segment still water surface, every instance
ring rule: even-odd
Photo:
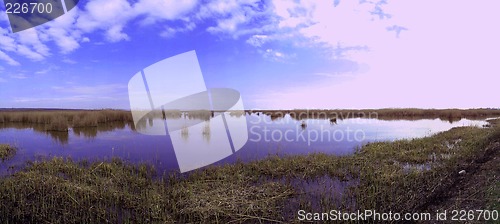
[[[247,114],[240,116],[231,116],[227,119],[240,120],[246,120],[248,132],[248,140],[244,146],[229,157],[221,160],[217,164],[230,163],[240,160],[247,161],[264,158],[269,155],[287,155],[306,154],[316,152],[340,155],[352,154],[358,146],[371,142],[424,137],[456,127],[465,126],[477,126],[481,127],[487,123],[483,120],[472,120],[464,119],[457,121],[445,121],[438,119],[404,120],[382,120],[376,119],[354,118],[332,121],[325,119],[313,119],[297,120],[287,115],[281,118],[275,118],[262,114]],[[131,128],[130,124],[119,123],[109,124],[94,128],[76,129],[71,129],[67,132],[45,132],[42,127],[36,125],[10,124],[0,124],[0,143],[8,143],[18,148],[17,154],[11,159],[0,163],[1,172],[5,173],[9,166],[22,166],[26,161],[31,160],[56,156],[69,157],[75,160],[86,159],[106,159],[117,157],[136,163],[143,162],[151,164],[161,170],[179,170],[175,152],[172,146],[172,139],[179,138],[188,143],[196,142],[199,146],[218,144],[209,121],[200,120],[201,128],[199,133],[181,131],[175,132],[180,136],[158,136],[144,135]],[[194,123],[188,119],[180,118],[177,122]],[[154,122],[163,122],[156,119]]]

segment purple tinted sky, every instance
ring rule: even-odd
[[[240,90],[246,108],[369,108],[392,107],[450,108],[500,107],[500,98],[495,95],[498,91],[500,68],[498,64],[500,48],[500,31],[498,27],[500,2],[493,0],[486,1],[422,0],[394,1],[311,1],[256,1],[252,0],[230,1],[219,0],[209,1],[184,0],[179,1],[141,0],[91,0],[80,2],[77,8],[57,19],[36,28],[12,34],[3,7],[0,13],[0,107],[117,108],[129,109],[127,85],[131,77],[142,69],[163,59],[192,50],[196,50],[207,87],[227,87]]]

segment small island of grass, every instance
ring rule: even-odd
[[[7,144],[0,144],[0,160],[4,161],[5,160],[10,158],[15,155],[17,149]]]

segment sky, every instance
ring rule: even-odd
[[[500,29],[498,25],[500,2],[495,0],[469,1],[443,0],[372,1],[364,0],[241,0],[237,1],[219,0],[206,1],[188,0],[165,1],[159,0],[81,0],[74,9],[52,21],[24,31],[12,33],[3,3],[0,10],[0,108],[71,108],[94,109],[107,108],[130,109],[127,83],[139,71],[161,60],[195,49],[207,88],[231,88],[239,91],[246,109],[259,109],[416,108],[500,108],[500,97],[497,96],[500,78],[499,54],[500,50]]]

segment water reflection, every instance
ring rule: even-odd
[[[189,131],[188,127],[183,127],[181,130],[181,136],[183,140],[187,141],[189,137]]]
[[[335,123],[339,120],[352,119],[358,118],[371,119],[388,120],[386,121],[395,120],[409,120],[414,121],[426,119],[434,119],[438,118],[443,121],[446,121],[450,123],[457,122],[463,119],[465,117],[460,116],[442,115],[438,116],[433,114],[419,114],[403,116],[391,115],[384,114],[380,115],[375,111],[366,111],[368,112],[361,111],[331,111],[327,110],[323,111],[295,110],[287,111],[289,110],[284,110],[280,111],[246,111],[246,115],[254,115],[259,116],[264,115],[269,117],[273,121],[282,119],[288,116],[293,119],[298,121],[310,119],[325,120],[330,120],[331,123]],[[489,117],[485,116],[475,116],[474,119],[479,120],[483,120]]]
[[[208,142],[210,142],[211,133],[210,122],[206,121],[203,128],[202,133],[203,136],[205,141]]]
[[[441,119],[406,120],[351,118],[347,119],[323,117],[298,120],[289,114],[274,116],[262,113],[252,113],[239,111],[219,112],[200,111],[193,113],[178,111],[169,111],[151,115],[134,126],[126,122],[106,123],[91,127],[70,128],[68,132],[47,132],[44,124],[0,123],[0,142],[15,145],[24,152],[23,159],[41,154],[51,156],[69,156],[75,159],[118,156],[138,162],[153,161],[159,169],[179,169],[179,160],[192,161],[193,155],[205,159],[228,157],[219,163],[229,163],[239,160],[247,161],[264,158],[270,155],[293,155],[317,152],[341,155],[353,153],[356,148],[367,142],[392,140],[406,138],[414,138],[427,136],[456,127],[472,125],[482,126],[487,123],[483,120],[473,120],[463,119],[451,122]],[[228,136],[230,127],[225,127],[224,118],[227,124],[238,124],[234,128],[245,127],[248,131],[248,142],[241,142],[242,150],[233,150]],[[136,129],[152,127],[159,123],[167,124],[168,136],[150,136],[139,133]],[[236,135],[231,135],[234,146]],[[217,149],[229,149],[220,152]],[[185,163],[186,170],[190,164]],[[360,131],[358,136],[355,131]]]
[[[202,129],[198,131],[198,130],[191,128],[188,127],[190,126],[184,126],[180,131],[181,138],[185,141],[189,141],[190,135],[199,135],[203,136],[204,141],[208,143],[210,142],[211,136],[211,130],[210,123],[211,122],[207,121],[202,122],[204,123]],[[193,132],[192,134],[190,133]]]
[[[128,124],[124,122],[109,122],[111,123],[101,124],[96,126],[90,127],[83,127],[73,128],[73,133],[77,136],[82,136],[88,138],[95,138],[99,133],[106,132],[111,132],[117,130],[125,129],[129,124]]]
[[[11,122],[6,123],[0,123],[0,129],[14,129],[18,130],[25,129],[30,129],[37,133],[43,134],[49,137],[58,143],[64,145],[68,144],[71,128],[68,131],[47,131],[47,124],[37,124],[27,123]],[[82,136],[86,138],[94,138],[101,133],[124,129],[131,124],[124,122],[110,122],[105,124],[100,124],[96,126],[88,127],[84,127],[72,128],[74,135],[79,137]]]

